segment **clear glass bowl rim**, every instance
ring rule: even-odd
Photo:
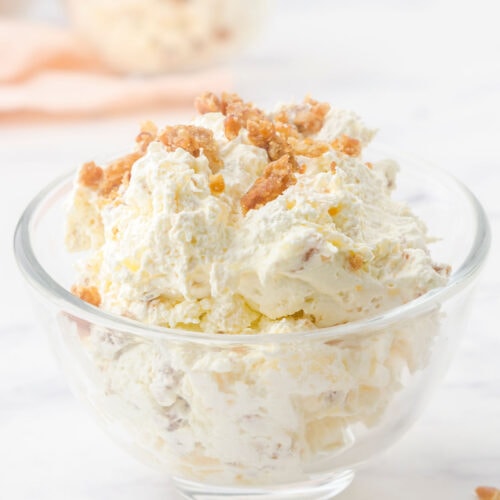
[[[25,278],[33,288],[63,310],[90,323],[151,339],[162,340],[190,341],[199,343],[224,344],[272,344],[304,340],[305,335],[308,341],[334,338],[380,330],[403,319],[426,312],[459,292],[474,280],[485,262],[491,243],[491,232],[487,216],[481,204],[475,196],[463,183],[447,172],[413,155],[409,155],[378,145],[369,149],[386,154],[391,158],[396,157],[399,162],[418,164],[418,168],[448,187],[456,190],[470,206],[475,219],[475,235],[467,256],[460,267],[453,271],[446,286],[432,290],[412,301],[371,317],[343,324],[318,329],[288,333],[246,334],[227,334],[192,331],[147,325],[131,319],[111,314],[88,304],[72,294],[53,279],[37,259],[32,240],[32,229],[36,215],[45,202],[74,180],[75,171],[57,178],[40,191],[28,205],[19,219],[14,236],[14,253],[19,267]]]

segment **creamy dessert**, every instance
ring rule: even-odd
[[[366,318],[403,304],[447,282],[449,267],[432,262],[425,225],[403,204],[391,198],[398,167],[393,160],[369,162],[362,154],[374,134],[356,115],[307,98],[303,103],[280,106],[268,113],[230,93],[218,97],[208,92],[195,102],[200,115],[188,124],[161,128],[147,122],[138,134],[136,151],[102,166],[90,161],[79,170],[68,210],[66,244],[71,252],[85,252],[72,293],[107,312],[131,318],[144,324],[234,337],[234,344],[217,345],[212,335],[197,340],[147,339],[94,326],[87,331],[73,329],[75,343],[84,345],[91,373],[103,392],[95,396],[110,415],[130,430],[138,446],[156,461],[185,478],[229,484],[255,484],[302,479],[327,467],[325,459],[352,447],[366,428],[376,425],[407,378],[425,365],[439,323],[437,310],[379,330],[344,338],[310,339],[308,332]],[[276,342],[239,343],[240,334],[275,334]],[[280,333],[299,332],[281,343]]]
[[[66,0],[68,11],[73,22],[78,30],[100,53],[112,68],[120,71],[136,73],[157,73],[206,65],[231,54],[243,44],[256,31],[263,9],[263,1],[221,0]]]

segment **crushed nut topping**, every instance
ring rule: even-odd
[[[332,142],[332,147],[339,152],[345,154],[349,156],[356,157],[360,155],[362,150],[362,146],[361,142],[357,139],[348,136],[344,134]]]
[[[151,121],[148,121],[142,124],[140,132],[136,138],[136,142],[138,145],[140,151],[145,152],[147,148],[152,141],[156,140],[158,132],[157,126]]]
[[[115,160],[111,163],[108,166],[104,171],[103,178],[99,186],[99,194],[102,196],[112,198],[116,196],[119,188],[122,184],[127,185],[130,179],[130,173],[133,165],[137,160],[143,156],[143,152],[135,152]]]
[[[327,143],[319,141],[315,141],[310,138],[307,138],[299,140],[292,137],[288,138],[288,143],[292,146],[294,154],[307,157],[318,157],[322,155],[330,149]]]
[[[309,135],[319,132],[323,126],[325,118],[330,109],[330,105],[326,103],[320,103],[309,97],[307,97],[302,105],[292,106],[288,108],[293,123],[301,134]]]
[[[234,115],[228,115],[224,121],[224,132],[227,139],[231,140],[235,139],[238,135],[242,127],[242,124],[238,117]]]
[[[477,496],[479,500],[500,500],[500,489],[499,489],[492,487],[482,486],[478,486],[475,491]]]
[[[101,297],[99,292],[96,287],[88,287],[76,285],[71,287],[71,293],[86,302],[98,308],[101,303]]]
[[[251,103],[244,102],[242,98],[236,94],[224,93],[223,92],[221,100],[221,110],[224,115],[234,115],[245,128],[249,120],[258,120],[265,119],[266,115],[263,111],[256,107]]]
[[[211,175],[209,178],[209,187],[212,194],[215,195],[221,194],[224,190],[225,188],[225,184],[224,177],[219,173],[220,174]]]
[[[194,102],[194,105],[196,109],[200,114],[204,114],[212,112],[221,112],[221,102],[219,98],[215,94],[211,92],[206,92],[196,98]]]
[[[249,140],[256,146],[266,150],[271,161],[275,161],[279,159],[284,155],[288,155],[296,170],[298,166],[294,156],[292,148],[276,131],[274,124],[270,120],[264,119],[265,120],[253,121],[248,121],[247,126]]]
[[[103,169],[95,164],[96,163],[92,161],[84,164],[81,168],[79,174],[79,181],[82,185],[92,189],[97,189],[103,177]]]
[[[301,135],[295,125],[288,122],[288,116],[285,111],[280,111],[274,118],[274,122],[277,133],[281,136],[286,139],[292,138],[299,139]]]
[[[266,150],[270,162],[264,173],[247,192],[241,200],[241,205],[245,214],[249,210],[261,206],[277,197],[289,186],[296,182],[294,173],[305,173],[305,165],[299,166],[296,157],[300,156],[312,158],[321,156],[333,148],[341,153],[355,157],[361,154],[362,145],[360,141],[346,135],[342,135],[329,144],[323,141],[315,140],[310,136],[321,130],[330,107],[327,103],[322,103],[308,97],[301,104],[282,107],[278,112],[268,115],[262,110],[233,93],[223,93],[220,97],[211,92],[206,92],[195,99],[195,106],[199,113],[221,112],[224,116],[224,134],[228,140],[234,140],[246,128],[248,141],[258,147]],[[212,174],[208,181],[212,194],[220,194],[225,188],[223,177],[214,175],[222,168],[223,164],[213,132],[207,128],[190,125],[167,126],[159,135],[158,129],[154,123],[148,121],[142,125],[140,132],[136,138],[137,151],[114,161],[104,169],[91,162],[82,167],[79,180],[82,185],[97,190],[104,204],[116,198],[120,188],[129,182],[133,163],[146,153],[148,146],[154,141],[159,141],[170,151],[181,148],[198,158],[202,153],[207,157]],[[331,162],[330,169],[333,174],[336,170],[336,162]]]
[[[158,139],[171,151],[181,148],[193,155],[194,157],[198,157],[202,151],[207,158],[212,172],[215,173],[222,167],[222,160],[220,159],[218,147],[215,141],[212,131],[206,128],[189,125],[180,125],[176,126],[167,126]]]
[[[258,208],[277,198],[282,193],[290,186],[296,183],[296,179],[293,173],[296,171],[295,166],[291,159],[290,155],[283,155],[281,158],[268,164],[262,176],[258,178],[252,186],[241,199],[241,206],[244,215],[250,210]]]

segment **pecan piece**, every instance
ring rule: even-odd
[[[194,105],[197,111],[201,114],[212,112],[220,112],[222,108],[220,99],[212,92],[206,92],[196,98],[194,102]]]
[[[143,152],[135,152],[115,160],[104,170],[104,175],[99,187],[99,195],[106,197],[114,197],[122,184],[126,185],[129,182],[131,170],[134,163],[143,156]]]
[[[304,104],[291,109],[293,117],[293,122],[300,133],[308,135],[319,132],[323,126],[326,115],[330,109],[330,105],[326,103],[321,103],[309,97],[305,99]]]
[[[78,181],[81,184],[92,189],[97,189],[103,177],[103,169],[95,164],[96,163],[92,161],[84,164],[80,169]]]
[[[194,157],[198,157],[203,152],[209,162],[210,169],[215,173],[222,167],[222,160],[220,159],[218,147],[215,141],[212,131],[206,128],[189,125],[180,125],[176,126],[167,126],[159,138],[169,151],[173,151],[178,148],[181,148],[193,155]]]
[[[240,119],[236,115],[230,114],[225,118],[224,123],[224,132],[227,139],[231,140],[235,139],[238,135],[242,127],[242,123]]]
[[[264,119],[265,120],[253,121],[248,121],[247,126],[249,140],[256,146],[266,150],[271,161],[275,161],[279,159],[284,155],[290,155],[290,161],[294,164],[294,168],[298,168],[296,161],[293,155],[292,147],[281,136],[277,134],[274,124],[270,120]]]
[[[242,214],[246,214],[249,210],[256,209],[275,199],[289,187],[297,182],[294,174],[295,166],[290,155],[283,155],[281,158],[268,164],[264,171],[262,176],[258,178],[249,190],[245,193],[241,199]]]

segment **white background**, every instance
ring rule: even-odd
[[[232,64],[236,89],[245,97],[265,106],[292,98],[301,99],[307,92],[336,106],[355,109],[371,125],[379,126],[379,141],[430,160],[454,174],[474,191],[488,211],[494,237],[490,259],[478,287],[472,319],[447,377],[419,422],[392,450],[360,472],[350,489],[337,498],[344,500],[378,499],[383,500],[470,500],[478,484],[500,484],[500,357],[499,310],[500,274],[498,267],[500,216],[500,44],[497,1],[464,1],[272,0],[259,39]],[[122,149],[131,143],[141,119],[151,117],[161,124],[186,116],[178,111],[156,110],[118,117],[80,120],[7,120],[0,116],[0,237],[0,498],[53,500],[176,499],[168,483],[114,447],[70,393],[49,352],[45,338],[34,326],[34,318],[12,256],[11,241],[16,220],[31,197],[55,175],[71,170],[88,158]],[[41,1],[34,5],[32,16],[58,18],[53,4]]]

